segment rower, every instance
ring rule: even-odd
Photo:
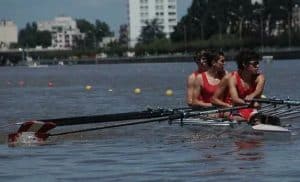
[[[208,52],[207,50],[203,50],[199,52],[196,52],[195,57],[194,55],[194,60],[197,65],[197,67],[198,69],[188,76],[187,83],[187,90],[186,101],[189,106],[192,106],[193,101],[194,85],[195,80],[198,74],[199,74],[207,70],[207,62],[206,64]]]
[[[212,106],[211,101],[211,99],[219,84],[221,79],[225,76],[226,72],[224,69],[225,60],[224,53],[222,52],[218,52],[213,50],[208,52],[207,60],[208,70],[197,75],[196,79],[194,83],[193,103],[192,106],[195,107],[201,106],[202,107],[208,107]]]
[[[247,101],[251,101],[255,98],[260,98],[263,92],[264,87],[265,83],[265,78],[263,74],[259,72],[259,63],[260,57],[257,53],[249,49],[245,49],[240,51],[236,57],[236,61],[238,70],[231,73],[224,77],[221,82],[219,87],[216,91],[212,99],[212,103],[219,106],[232,107],[232,105],[243,105],[247,104]],[[257,113],[257,109],[248,108],[250,109],[242,109],[233,114],[233,119],[238,120],[243,120],[250,121],[252,116]],[[257,107],[260,106],[256,103],[253,103],[253,107]]]

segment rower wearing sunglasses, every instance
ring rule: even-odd
[[[259,62],[260,58],[259,54],[249,49],[245,49],[240,51],[236,57],[236,61],[238,70],[231,73],[225,76],[222,80],[212,99],[212,103],[215,105],[230,107],[234,105],[244,105],[247,101],[251,101],[255,98],[260,98],[263,92],[264,87],[265,83],[265,78],[263,74],[259,70]],[[233,119],[238,120],[244,120],[249,121],[253,115],[257,113],[257,109],[248,108],[250,109],[242,109],[232,114]],[[259,106],[255,102],[254,107]]]

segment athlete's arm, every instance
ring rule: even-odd
[[[253,98],[257,98],[261,96],[263,92],[265,83],[265,79],[264,75],[260,74],[256,79],[256,87],[254,92],[250,94],[245,97],[245,100],[252,100]]]
[[[189,76],[187,80],[187,88],[186,99],[186,103],[190,106],[192,106],[193,102],[193,98],[194,86],[195,76],[196,75],[193,74],[189,75]]]
[[[229,74],[228,74],[224,76],[220,82],[216,91],[213,96],[211,102],[212,100],[212,104],[219,106],[227,107],[231,107],[231,105],[225,102],[224,103],[224,98],[227,96],[224,94],[229,94],[227,93],[227,89],[229,86],[229,80],[231,75]]]

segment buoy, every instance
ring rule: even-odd
[[[172,96],[173,94],[173,93],[172,89],[167,89],[165,93],[166,96]]]
[[[22,86],[24,86],[25,83],[22,79],[20,82],[19,80],[19,85]]]
[[[109,93],[110,92],[114,91],[112,89],[108,89]]]
[[[48,87],[53,87],[54,86],[52,82],[50,82],[52,81],[48,82]]]
[[[92,86],[88,85],[86,85],[85,88],[87,90],[91,90],[92,88]]]
[[[135,88],[134,91],[135,94],[140,94],[141,93],[141,89],[139,88]]]
[[[266,96],[262,94],[261,97],[262,98],[268,98]]]

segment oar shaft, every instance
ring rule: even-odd
[[[200,116],[198,115],[213,114],[217,113],[230,112],[236,110],[244,109],[249,108],[251,107],[248,105],[242,105],[240,106],[236,106],[228,108],[222,108],[204,111],[200,111],[192,113],[192,112],[187,115],[187,117]]]
[[[282,109],[286,108],[286,105],[282,105],[282,106],[275,107],[272,109],[265,111],[260,110],[259,112],[263,112],[265,114],[274,114],[278,112],[281,112],[282,110]]]
[[[158,117],[165,116],[175,113],[173,112],[184,111],[190,111],[194,109],[195,108],[185,107],[179,107],[181,108],[167,109],[160,109],[162,108],[154,109],[149,109],[144,111],[132,112],[123,113],[107,114],[102,115],[82,116],[65,118],[45,119],[39,120],[37,121],[47,122],[51,122],[56,124],[56,126],[77,125],[81,124],[102,123],[117,121],[122,121],[140,119],[156,118]],[[199,109],[201,108],[196,108]]]
[[[160,118],[151,119],[140,121],[130,122],[119,124],[112,125],[99,127],[90,128],[84,129],[76,130],[65,132],[57,133],[53,134],[49,134],[49,136],[57,136],[61,135],[72,134],[82,132],[92,131],[106,129],[110,128],[114,128],[118,127],[134,125],[143,124],[154,122],[156,122],[165,121],[169,119],[169,116],[165,116]]]
[[[86,116],[74,117],[66,118],[48,119],[40,120],[38,121],[47,122],[52,122],[56,124],[58,126],[73,125],[84,124],[99,123],[103,123],[107,122],[128,120],[141,119],[152,118],[164,116],[164,115],[169,114],[170,111],[158,110],[155,110],[151,111],[131,112],[126,113],[108,114],[102,115]]]
[[[296,106],[298,107],[295,107],[285,110],[280,111],[274,114],[271,115],[275,115],[278,116],[285,113],[289,113],[294,111],[299,108],[300,108],[300,106]]]
[[[276,116],[280,117],[283,117],[291,115],[299,114],[300,112],[300,111],[290,111],[292,112],[283,113],[279,115]]]
[[[300,101],[292,100],[275,99],[268,99],[260,98],[256,98],[251,100],[253,102],[265,103],[280,104],[284,104],[293,106],[297,106],[300,105]]]

